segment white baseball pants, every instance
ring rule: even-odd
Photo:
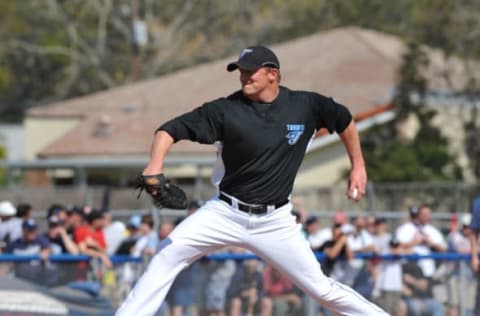
[[[143,275],[117,312],[116,316],[147,316],[154,315],[164,299],[177,274],[186,267],[204,255],[228,245],[244,247],[255,253],[266,262],[286,274],[302,290],[322,305],[341,315],[362,316],[389,315],[350,288],[325,276],[308,243],[301,233],[295,222],[295,218],[290,212],[292,208],[290,203],[265,215],[250,215],[234,208],[221,200],[214,198],[193,214],[181,222],[161,244],[161,249],[154,257]]]

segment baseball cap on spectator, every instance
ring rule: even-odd
[[[78,206],[73,206],[67,209],[67,211],[68,215],[77,214],[82,216],[82,217],[86,214],[84,213],[82,208]]]
[[[66,209],[63,205],[59,204],[51,204],[47,211],[47,218],[49,218],[53,215],[57,215],[61,212],[66,212]]]
[[[416,217],[418,215],[420,208],[417,206],[411,206],[409,209],[409,213],[411,217]]]
[[[340,229],[342,233],[346,235],[353,234],[355,232],[355,228],[352,224],[346,223],[345,223],[341,225]]]
[[[130,218],[128,226],[132,228],[139,228],[141,224],[142,218],[140,215],[132,215]]]
[[[310,225],[314,223],[317,223],[318,222],[318,218],[316,216],[312,215],[311,215],[306,219],[305,224],[306,225]]]
[[[254,70],[263,67],[280,68],[280,64],[276,55],[271,50],[266,47],[262,46],[250,46],[250,47],[243,49],[237,61],[232,62],[227,65],[227,71],[231,72],[239,68],[247,70]]]
[[[1,202],[0,203],[0,216],[14,216],[16,213],[17,212],[15,208],[11,202],[7,201],[3,201]]]
[[[63,224],[62,220],[57,216],[55,215],[53,215],[49,217],[48,220],[49,227],[59,226],[59,225]]]
[[[34,219],[28,219],[24,221],[23,221],[22,225],[22,229],[32,231],[37,229],[37,225]]]
[[[347,221],[347,215],[342,211],[336,211],[333,216],[333,223],[337,225],[340,224],[344,225]]]
[[[461,224],[464,226],[470,226],[471,222],[471,219],[472,217],[470,213],[466,213],[461,216]]]

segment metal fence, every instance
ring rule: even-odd
[[[411,183],[369,183],[367,190],[367,196],[359,203],[354,203],[345,198],[346,184],[323,187],[316,187],[294,190],[293,196],[302,201],[306,209],[310,211],[328,211],[335,210],[375,212],[379,211],[398,212],[404,211],[413,205],[423,203],[431,204],[433,212],[440,212],[449,213],[470,211],[471,200],[480,195],[480,183],[470,184],[458,182],[433,183],[427,182],[413,182]],[[105,192],[109,193],[110,209],[145,209],[153,207],[149,198],[145,195],[137,200],[137,193],[134,188],[124,188],[99,186],[77,187],[48,187],[44,188],[24,187],[0,188],[0,200],[9,200],[13,203],[27,202],[33,205],[36,210],[46,210],[51,203],[61,203],[65,205],[100,205],[105,196]],[[182,185],[189,197],[193,199],[207,199],[214,195],[216,191],[214,187],[206,183],[201,186],[189,185]]]

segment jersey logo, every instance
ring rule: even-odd
[[[287,128],[288,132],[286,136],[285,136],[288,140],[288,144],[290,145],[294,145],[299,139],[302,134],[303,134],[304,130],[304,125],[302,124],[287,124]]]
[[[239,60],[240,59],[245,55],[248,53],[252,53],[254,51],[251,49],[243,49],[241,53],[240,54]]]

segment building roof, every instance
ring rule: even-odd
[[[237,60],[237,55],[231,57],[182,70],[153,79],[143,81],[80,97],[30,109],[26,116],[35,118],[76,117],[82,119],[80,124],[46,147],[38,155],[42,157],[55,157],[109,155],[131,155],[148,154],[154,130],[163,122],[215,98],[228,95],[240,87],[238,73],[230,73],[225,70],[227,62]],[[396,71],[400,64],[404,46],[399,38],[380,32],[352,27],[345,27],[319,33],[284,43],[270,46],[278,56],[281,64],[282,84],[292,89],[311,90],[329,96],[348,106],[357,118],[376,113],[375,108],[391,102],[396,80]],[[204,146],[188,142],[181,142],[172,146],[172,152],[185,153],[207,153],[215,150],[211,146]]]

